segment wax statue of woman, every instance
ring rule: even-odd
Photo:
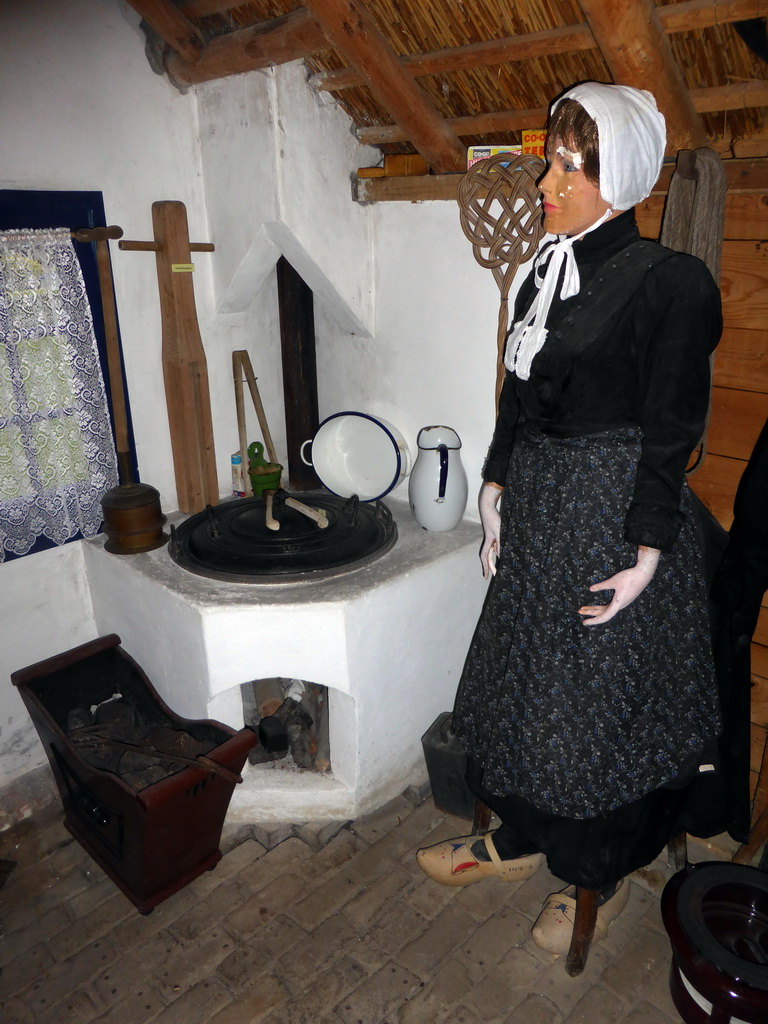
[[[587,82],[568,90],[551,108],[547,147],[548,168],[540,182],[547,237],[519,294],[504,359],[507,371],[479,503],[485,539],[480,553],[484,575],[493,577],[459,685],[453,727],[469,758],[469,784],[503,822],[495,832],[442,843],[417,853],[424,872],[446,885],[466,885],[487,877],[518,880],[532,874],[546,857],[551,871],[572,887],[549,898],[533,930],[540,947],[562,954],[571,942],[576,885],[600,890],[597,939],[628,901],[628,873],[652,861],[676,829],[676,817],[687,783],[710,762],[721,725],[712,661],[699,531],[683,470],[705,427],[710,385],[709,359],[722,327],[719,292],[703,262],[640,238],[632,206],[648,196],[660,172],[666,142],[665,123],[650,92]]]

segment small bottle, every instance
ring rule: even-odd
[[[242,459],[239,452],[232,454],[231,459],[232,483],[232,492],[233,496],[241,497],[245,497],[244,480],[242,470]]]

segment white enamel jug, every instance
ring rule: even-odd
[[[409,501],[412,512],[417,522],[422,528],[434,532],[443,532],[455,528],[461,520],[465,512],[468,490],[467,478],[460,457],[461,439],[451,427],[439,425],[422,428],[417,437],[418,454],[409,479]]]

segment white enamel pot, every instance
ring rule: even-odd
[[[404,480],[410,470],[411,460],[409,449],[400,432],[390,422],[361,412],[347,411],[331,415],[321,423],[313,438],[306,440],[301,447],[301,457],[305,464],[312,466],[325,487],[333,493],[342,497],[358,496],[361,501],[372,501],[382,498]]]

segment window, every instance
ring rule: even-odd
[[[70,229],[105,223],[100,193],[36,193],[0,191],[0,228],[44,228],[36,231],[4,231],[0,251],[0,519],[0,561],[98,532],[101,525],[100,497],[118,480],[101,364],[107,362],[94,337],[94,326],[103,335],[100,296],[93,247],[71,242]],[[44,230],[64,222],[67,229]]]

